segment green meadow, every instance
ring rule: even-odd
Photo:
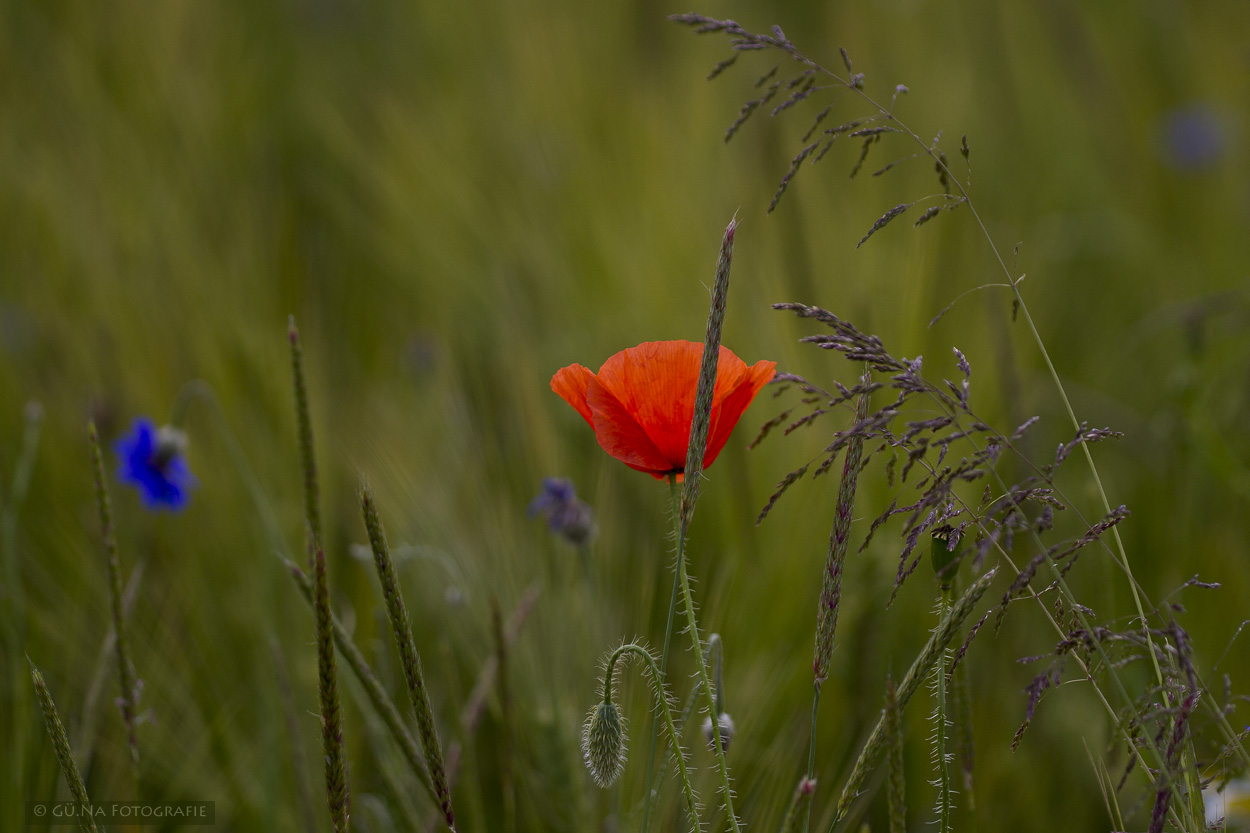
[[[459,750],[453,794],[459,831],[640,831],[654,699],[636,663],[620,675],[620,708],[629,721],[629,763],[611,788],[596,787],[582,760],[582,724],[600,696],[603,657],[626,640],[662,645],[673,577],[673,521],[668,486],[605,455],[588,424],[548,387],[556,370],[576,362],[596,370],[611,354],[649,340],[702,340],[722,232],[737,219],[724,344],[749,364],[765,359],[828,390],[855,385],[863,366],[799,340],[822,328],[769,305],[793,301],[829,309],[941,380],[961,378],[952,346],[971,363],[971,410],[1005,436],[1034,415],[1040,419],[997,470],[1012,484],[1075,435],[1047,356],[1079,420],[1124,434],[1089,447],[1110,506],[1132,511],[1116,528],[1155,629],[1175,619],[1206,687],[1190,727],[1188,762],[1214,788],[1247,772],[1211,717],[1221,707],[1235,733],[1250,723],[1250,633],[1236,634],[1250,614],[1250,155],[1250,4],[925,2],[720,4],[692,9],[763,33],[777,23],[800,51],[840,73],[844,47],[869,94],[893,108],[913,131],[939,141],[985,227],[963,205],[913,229],[922,204],[856,245],[889,208],[941,192],[932,161],[898,136],[884,136],[852,180],[861,140],[841,137],[819,162],[807,158],[773,212],[768,207],[817,112],[837,97],[828,127],[863,114],[853,93],[831,89],[772,117],[764,105],[726,142],[723,135],[774,63],[787,78],[796,64],[782,53],[748,51],[710,84],[707,72],[732,53],[722,34],[696,35],[656,2],[186,2],[91,4],[14,0],[0,5],[0,830],[28,830],[24,802],[70,799],[31,681],[30,662],[43,673],[92,800],[212,801],[221,831],[328,831],[314,614],[281,559],[306,564],[304,486],[287,329],[293,315],[303,347],[331,605],[404,718],[416,727],[357,497],[367,482],[387,531],[444,750]],[[777,830],[808,763],[816,609],[843,464],[793,484],[759,526],[755,519],[784,476],[812,460],[855,421],[853,405],[747,449],[766,421],[801,403],[799,390],[764,388],[708,471],[685,546],[703,635],[720,634],[735,808],[750,830]],[[1045,615],[1070,613],[1054,590],[986,622],[962,661],[974,763],[944,818],[955,830],[1148,830],[1159,780],[1131,761],[1124,735],[1074,663],[1066,664],[1013,751],[1030,695],[1061,639]],[[902,678],[937,623],[938,585],[926,558],[895,594],[904,519],[886,522],[859,551],[874,517],[920,494],[884,465],[897,452],[870,438],[859,484],[830,675],[821,692],[810,830],[829,830],[842,786],[882,708],[887,675]],[[338,659],[353,831],[447,829],[359,682]],[[139,416],[180,421],[197,484],[182,512],[151,512],[118,477],[114,444]],[[134,670],[142,680],[136,785],[120,711],[109,584],[86,425],[92,419],[103,438]],[[1083,551],[1065,580],[1096,621],[1121,633],[1142,632],[1129,582],[1110,536]],[[908,830],[927,829],[939,815],[928,684],[902,713]],[[526,511],[547,477],[559,476],[593,509],[598,535],[583,553]],[[1056,513],[1056,544],[1106,514],[1091,468],[1077,451],[1055,473],[1070,511]],[[694,716],[683,735],[707,830],[726,830],[716,766]],[[1141,716],[1134,737],[1170,739],[1172,719],[1153,702],[1151,663],[1138,660],[1113,671]],[[884,763],[839,829],[889,830]],[[667,764],[649,829],[688,831],[682,792]],[[960,570],[960,588],[994,565],[1001,570],[969,624],[1000,602],[1016,573],[994,552]],[[667,678],[680,707],[698,679],[688,637],[677,630]],[[493,604],[516,626],[499,687]],[[997,247],[1048,353],[1042,354],[987,239]],[[1021,534],[1017,567],[1039,548]],[[913,403],[908,420],[936,416]]]

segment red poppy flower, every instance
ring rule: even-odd
[[[601,448],[630,467],[661,479],[673,474],[680,480],[685,465],[703,344],[686,341],[647,342],[610,356],[597,375],[578,363],[560,369],[551,380],[552,389],[574,407],[593,428]],[[726,347],[720,346],[704,466],[711,466],[735,426],[760,389],[775,376],[775,362],[761,361],[749,367]]]

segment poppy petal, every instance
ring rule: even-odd
[[[712,464],[726,443],[733,429],[746,409],[751,403],[762,387],[774,378],[776,363],[769,361],[761,361],[750,367],[743,365],[744,371],[735,381],[735,385],[721,401],[718,405],[714,404],[709,432],[708,442],[704,457],[704,469]]]
[[[560,369],[551,379],[551,389],[576,409],[593,429],[594,423],[590,407],[587,402],[587,389],[589,382],[595,378],[593,373],[583,365],[575,364]]]
[[[612,456],[633,468],[659,476],[680,466],[674,467],[660,451],[621,401],[596,377],[591,377],[586,394],[586,400],[593,415],[593,422],[596,438],[603,449]]]
[[[718,358],[716,383],[713,390],[712,413],[716,413],[720,405],[740,384],[745,374],[749,372],[748,366],[729,349],[721,345],[719,349]]]
[[[704,344],[680,340],[644,343],[620,352],[606,360],[597,375],[578,363],[561,369],[552,377],[551,388],[577,410],[595,431],[599,444],[613,457],[660,480],[673,474],[680,483],[685,463]],[[761,361],[749,367],[722,344],[719,350],[716,382],[713,390],[708,440],[703,467],[710,466],[723,447],[740,417],[760,390],[775,374],[775,362]]]
[[[702,350],[702,345],[687,341],[646,342],[616,354],[605,362],[596,378],[613,394],[650,439],[672,469],[680,469],[684,466]]]

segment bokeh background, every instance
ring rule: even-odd
[[[303,510],[285,328],[294,313],[305,341],[334,603],[397,701],[407,709],[356,504],[358,483],[371,483],[391,535],[445,741],[465,747],[456,801],[465,829],[503,830],[503,750],[513,749],[519,830],[636,830],[649,728],[644,683],[625,676],[633,753],[622,784],[601,792],[580,765],[579,734],[603,654],[625,637],[661,641],[669,587],[668,490],[602,454],[584,422],[546,387],[557,367],[590,364],[644,340],[701,337],[720,234],[735,212],[739,221],[725,343],[749,363],[766,357],[821,384],[855,379],[852,365],[796,341],[813,329],[767,307],[794,300],[831,308],[941,376],[954,376],[953,344],[973,363],[973,408],[1004,431],[1039,414],[1029,450],[1043,460],[1072,433],[1037,349],[1002,288],[969,293],[933,328],[928,321],[967,290],[1004,279],[970,214],[958,210],[914,231],[904,216],[857,251],[854,244],[887,208],[937,191],[930,165],[914,159],[875,179],[866,174],[914,149],[885,141],[853,182],[851,143],[803,169],[774,213],[765,209],[822,100],[771,119],[760,113],[726,146],[722,134],[776,56],[749,56],[712,84],[703,79],[728,46],[665,21],[677,9],[656,3],[341,2],[0,3],[0,499],[6,507],[0,829],[20,829],[22,801],[66,794],[29,685],[27,655],[47,676],[94,798],[131,798],[114,678],[103,647],[110,615],[84,426],[93,416],[110,442],[139,414],[165,421],[187,383],[202,379],[214,395],[192,399],[184,424],[199,485],[185,512],[154,516],[113,482],[123,566],[135,580],[131,646],[152,720],[140,728],[145,798],[214,800],[220,829],[325,830],[311,615],[277,558],[301,552]],[[1134,510],[1122,529],[1138,580],[1156,602],[1196,573],[1223,588],[1177,595],[1203,673],[1250,690],[1245,638],[1211,671],[1250,608],[1247,234],[1249,227],[1250,6],[1239,2],[792,3],[713,2],[695,9],[760,31],[775,23],[815,59],[837,66],[844,45],[875,96],[908,85],[897,111],[920,135],[941,135],[950,156],[968,135],[973,199],[1010,265],[1081,419],[1126,433],[1095,452],[1111,501]],[[710,472],[689,544],[705,629],[724,636],[727,704],[738,728],[731,759],[743,813],[754,829],[774,829],[806,761],[813,613],[837,482],[800,482],[758,529],[753,520],[778,479],[815,455],[847,418],[746,450],[762,422],[796,400],[762,395]],[[962,829],[1110,830],[1091,756],[1117,777],[1126,760],[1087,685],[1064,686],[1046,697],[1018,752],[1008,751],[1035,668],[1015,661],[1054,648],[1038,612],[1017,606],[1000,632],[979,637],[970,656],[977,812],[960,799]],[[815,819],[823,820],[881,699],[886,672],[903,673],[932,623],[933,580],[922,569],[887,610],[900,541],[884,532],[849,564],[834,672],[823,694]],[[343,670],[355,830],[430,829],[430,806]],[[466,732],[460,710],[492,649],[490,599],[510,611],[532,586],[539,596],[510,654],[511,727],[492,694],[478,730]],[[547,475],[569,476],[596,511],[599,534],[588,565],[525,511]],[[908,708],[911,825],[931,817],[927,695]],[[1108,620],[1130,613],[1125,580],[1095,552],[1074,572],[1079,595]],[[17,512],[10,487],[32,401],[44,415],[28,494]],[[865,476],[856,534],[897,494],[875,467]],[[1088,472],[1074,459],[1064,475],[1069,496],[1098,515]],[[703,795],[714,805],[710,759],[691,735]],[[660,829],[679,829],[679,791],[669,782]],[[1133,777],[1121,800],[1139,822],[1144,779]],[[674,673],[683,697],[692,663],[683,652]],[[844,98],[830,125],[862,112]],[[863,807],[882,826],[882,797]]]

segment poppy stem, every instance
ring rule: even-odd
[[[658,789],[653,782],[655,757],[660,727],[660,715],[653,715],[651,741],[649,751],[641,833],[647,833],[652,800]],[[680,580],[675,572],[659,668],[659,676],[663,679],[666,673],[677,606],[680,590]],[[678,489],[675,476],[670,475],[668,479],[673,497],[673,510],[675,534],[680,540],[681,534],[681,526]]]
[[[688,630],[698,664],[699,678],[704,697],[704,705],[713,723],[712,742],[721,778],[721,790],[726,811],[734,833],[740,833],[741,828],[733,807],[733,795],[720,731],[716,730],[716,701],[698,628],[684,551],[685,524],[679,519],[677,528],[676,573],[681,592]],[[675,503],[680,502],[680,495],[674,478],[672,482],[672,489]]]
[[[676,762],[679,777],[682,784],[692,827],[696,831],[702,830],[697,801],[687,767],[685,756],[680,745],[680,725],[673,720],[670,696],[667,689],[663,671],[658,669],[651,652],[635,643],[628,643],[615,650],[607,662],[604,678],[604,703],[611,703],[610,692],[617,662],[627,653],[637,655],[645,665],[653,685],[657,701],[655,712],[657,720],[664,719],[673,757]]]

